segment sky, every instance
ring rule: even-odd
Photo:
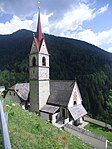
[[[82,40],[97,46],[107,51],[112,53],[112,0],[40,0],[39,4],[37,0],[0,0],[0,34],[10,34],[17,31],[18,30],[22,29],[26,29],[34,31],[36,31],[37,25],[38,7],[40,7],[42,29],[44,33],[52,34],[53,35]]]

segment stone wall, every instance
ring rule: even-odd
[[[91,132],[81,128],[68,124],[67,123],[64,127],[64,130],[70,133],[81,140],[93,147],[97,149],[106,149],[107,147],[107,139],[105,137],[94,134]]]

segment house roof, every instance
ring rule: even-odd
[[[47,105],[47,104],[43,106],[40,111],[49,113],[53,114],[60,108],[57,106]]]
[[[29,83],[18,83],[16,84],[10,88],[8,89],[10,90],[14,90],[21,99],[25,101],[28,100],[29,90]]]
[[[47,103],[53,105],[62,106],[66,107],[67,106],[72,93],[75,82],[74,80],[51,80],[50,83],[50,88],[51,92],[49,97]],[[13,90],[14,90],[20,98],[26,101],[27,99],[28,101],[29,89],[29,83],[19,83],[15,85],[8,89]]]
[[[83,106],[82,104],[78,104],[80,105],[75,105],[72,107],[70,107],[68,108],[70,113],[71,113],[72,116],[74,120],[76,120],[81,117],[87,114],[87,112]]]
[[[74,84],[74,80],[66,81],[68,80],[64,81],[60,81],[61,80],[57,81],[50,81],[51,94],[50,95],[47,103],[50,104],[61,106],[65,106],[65,108],[68,104],[69,100],[71,96],[71,94],[73,90]]]

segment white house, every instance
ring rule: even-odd
[[[2,92],[5,91],[5,86],[0,86],[0,95],[2,95]]]
[[[10,100],[18,104],[22,105],[27,106],[27,105],[29,101],[29,83],[18,83],[16,84],[10,88],[8,90],[5,96],[5,98]]]

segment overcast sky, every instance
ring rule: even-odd
[[[112,52],[112,0],[40,0],[41,16],[42,29],[44,33],[47,33],[59,36],[69,37],[70,38],[79,39],[85,41],[102,48],[110,52]],[[38,8],[38,1],[36,0],[0,0],[0,34],[10,34],[20,29],[26,29],[36,31],[37,18]]]

